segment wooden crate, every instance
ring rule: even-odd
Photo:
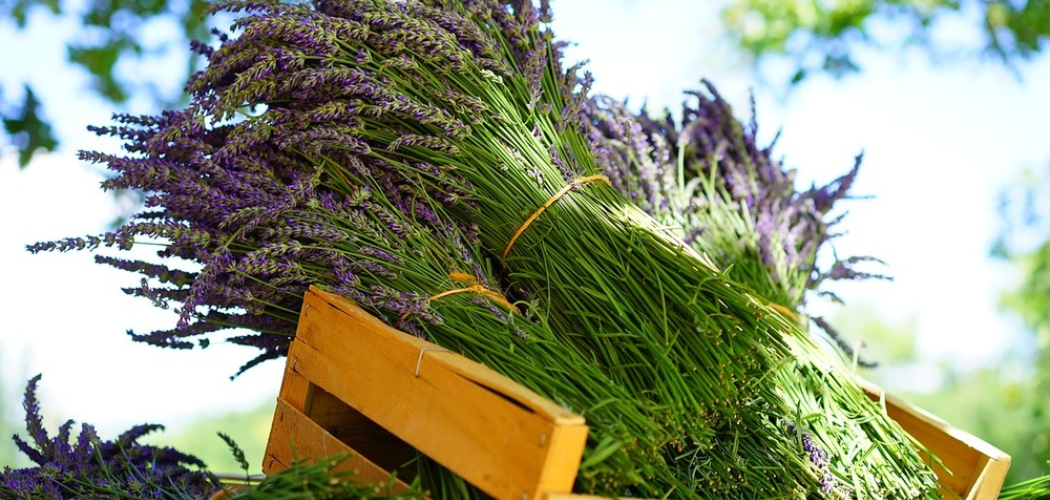
[[[290,349],[263,466],[268,474],[287,467],[294,457],[321,457],[350,452],[354,456],[342,466],[356,471],[361,482],[386,482],[394,471],[396,478],[410,479],[414,472],[402,467],[416,448],[498,500],[598,500],[598,497],[570,493],[588,434],[584,419],[475,362],[387,326],[346,299],[312,288],[306,295],[297,334]],[[940,459],[948,470],[937,468],[946,499],[995,500],[1011,461],[1006,454],[920,409],[883,393],[870,383],[865,387],[873,399],[883,401],[889,415]],[[408,485],[395,478],[393,489],[403,491]]]
[[[285,468],[293,457],[325,456],[353,450],[355,457],[344,466],[358,470],[360,481],[382,482],[410,457],[410,445],[452,470],[482,490],[500,500],[527,500],[541,498],[548,492],[570,492],[588,433],[584,419],[477,363],[389,327],[345,299],[312,289],[306,296],[295,341],[291,347],[264,462],[265,473]],[[411,476],[411,471],[399,470],[399,477]]]

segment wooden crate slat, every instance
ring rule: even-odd
[[[300,411],[304,411],[306,407],[311,385],[309,380],[294,370],[294,367],[286,363],[285,372],[282,381],[279,396],[282,399],[288,404]]]
[[[355,480],[364,483],[384,483],[391,479],[391,473],[377,465],[361,454],[356,453],[296,408],[279,398],[277,404],[272,430],[263,465],[264,471],[269,474],[285,469],[298,457],[315,459],[335,455],[350,453],[350,457],[339,465],[336,470],[356,470]],[[391,483],[391,492],[402,493],[408,491],[410,486],[395,478]]]
[[[425,356],[437,359],[449,369],[466,378],[514,400],[518,404],[527,408],[551,421],[566,425],[581,425],[585,423],[584,418],[541,396],[508,378],[498,374],[491,369],[457,354],[449,352],[436,345],[390,327],[346,298],[311,287],[307,297],[314,299],[306,303],[313,305],[321,301],[345,313],[356,327],[366,328],[382,336],[400,343],[408,344],[418,351],[426,349]]]
[[[924,410],[901,399],[885,393],[880,387],[861,379],[860,384],[874,401],[882,400],[888,415],[897,422],[907,432],[940,460],[940,464],[934,463],[933,467],[942,484],[942,491],[947,499],[958,498],[965,500],[996,500],[1010,465],[1010,456],[980,439],[957,428]]]

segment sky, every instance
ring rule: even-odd
[[[851,306],[867,305],[889,322],[915,318],[917,344],[928,359],[948,362],[963,369],[994,363],[1021,335],[1017,322],[997,310],[998,293],[1017,279],[1010,268],[987,257],[997,228],[996,196],[1022,168],[1044,169],[1050,159],[1050,57],[1022,65],[1023,81],[996,65],[973,62],[934,66],[923,54],[862,53],[863,74],[838,81],[818,76],[787,95],[757,82],[753,74],[731,61],[708,9],[691,15],[697,3],[680,0],[611,3],[599,0],[554,1],[556,34],[576,42],[569,57],[589,59],[597,91],[655,108],[678,106],[685,89],[697,88],[701,78],[710,78],[746,119],[749,93],[754,92],[763,139],[781,131],[777,149],[803,185],[828,182],[847,171],[862,150],[865,160],[853,192],[871,198],[851,201],[835,250],[841,255],[871,255],[885,260],[888,266],[871,270],[891,274],[895,281],[851,284],[834,288]],[[55,22],[40,14],[28,33],[16,33],[9,22],[0,21],[0,46],[19,50],[0,50],[0,85],[11,92],[32,81],[63,143],[60,152],[38,155],[26,170],[18,170],[11,150],[0,156],[0,266],[3,324],[0,328],[0,378],[4,389],[0,409],[11,418],[21,418],[19,396],[27,377],[43,372],[41,391],[46,412],[95,424],[106,437],[140,422],[157,422],[177,429],[197,415],[250,408],[277,395],[283,363],[268,362],[231,382],[235,368],[254,355],[254,349],[218,344],[202,351],[171,351],[133,343],[124,332],[171,327],[174,313],[156,310],[146,301],[125,296],[119,288],[137,285],[135,276],[93,264],[89,253],[29,255],[23,246],[37,241],[102,232],[117,213],[112,196],[99,190],[100,171],[75,159],[77,149],[112,148],[85,131],[87,124],[106,124],[114,108],[85,91],[86,76],[64,63],[64,40],[50,34],[73,32],[68,21]],[[812,312],[832,315],[841,308],[816,302]],[[128,71],[171,71],[162,65]]]

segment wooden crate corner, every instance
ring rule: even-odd
[[[539,396],[520,385],[475,362],[387,326],[347,300],[312,288],[305,298],[296,339],[291,346],[264,463],[264,471],[271,472],[286,467],[294,457],[312,457],[352,451],[355,457],[344,466],[358,471],[360,481],[382,481],[410,459],[414,447],[498,500],[527,500],[541,498],[549,492],[571,492],[588,433],[584,419]],[[411,477],[413,471],[400,469],[399,477]]]

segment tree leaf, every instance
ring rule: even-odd
[[[19,167],[24,168],[28,165],[34,154],[40,149],[48,151],[54,151],[58,145],[58,140],[54,137],[51,124],[40,117],[40,104],[31,88],[26,84],[25,89],[25,100],[20,110],[16,111],[9,117],[3,117],[3,124],[5,131],[11,136],[11,142],[19,149]]]
[[[803,68],[799,68],[794,74],[791,78],[790,83],[792,85],[796,85],[801,82],[806,78],[807,74],[806,70]]]
[[[140,46],[126,38],[109,39],[103,45],[89,46],[68,46],[68,55],[71,62],[83,66],[94,78],[93,87],[103,96],[116,103],[124,103],[128,98],[127,91],[124,84],[117,79],[114,73],[115,66],[122,54],[128,50],[135,50]]]
[[[61,12],[59,0],[16,0],[9,8],[6,2],[0,1],[0,15],[5,15],[15,20],[16,25],[19,29],[23,29],[27,26],[28,15],[32,8],[40,6],[47,7],[51,13],[56,15]]]

